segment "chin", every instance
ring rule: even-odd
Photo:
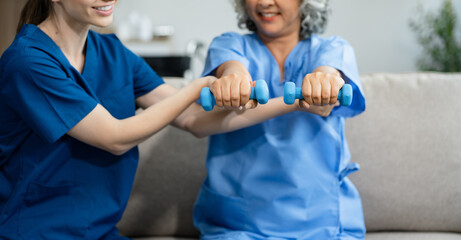
[[[92,23],[91,24],[97,27],[102,28],[107,27],[113,23],[113,16],[110,16],[102,18],[95,20],[97,21],[92,21]]]
[[[100,28],[104,28],[110,26],[112,23],[112,21],[108,22],[110,21],[106,22],[102,22],[94,23],[92,25],[97,27]]]

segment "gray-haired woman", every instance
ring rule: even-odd
[[[324,30],[328,17],[328,0],[234,0],[240,26],[253,32],[248,34],[226,33],[214,39],[209,50],[204,75],[213,75],[218,78],[211,87],[218,105],[233,108],[253,108],[256,103],[249,100],[251,80],[264,79],[268,84],[271,98],[283,96],[284,82],[293,82],[302,88],[303,100],[298,101],[301,111],[289,113],[237,131],[211,136],[207,161],[207,176],[195,205],[194,220],[204,239],[364,239],[365,231],[361,202],[358,192],[346,175],[358,170],[359,165],[350,163],[350,155],[344,132],[344,119],[364,112],[365,103],[353,50],[347,42],[339,37],[322,38],[316,35]],[[337,99],[339,90],[345,82],[351,84],[353,89],[353,100],[351,106],[338,106]]]

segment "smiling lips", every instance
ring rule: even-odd
[[[279,14],[275,13],[259,13],[259,15],[263,21],[269,22],[275,20],[276,18]]]
[[[108,16],[112,15],[113,11],[113,7],[114,5],[113,4],[109,5],[100,7],[93,7],[93,9],[95,9],[98,14],[104,16]]]

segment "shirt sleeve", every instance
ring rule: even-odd
[[[325,40],[322,44],[317,53],[313,57],[313,69],[314,69],[320,66],[330,66],[337,69],[341,72],[346,83],[351,84],[353,91],[353,95],[352,104],[349,106],[339,106],[333,109],[331,116],[353,117],[361,113],[365,110],[366,103],[360,79],[354,51],[347,41],[339,37],[333,37]]]
[[[36,53],[23,56],[16,56],[9,62],[3,75],[6,80],[1,91],[7,101],[7,104],[18,113],[27,124],[40,136],[47,141],[51,143],[56,141],[66,133],[89,113],[94,109],[97,103],[89,94],[72,79],[68,77],[58,61],[45,53]],[[31,52],[38,51],[33,49],[27,51]]]
[[[232,32],[228,32],[230,33],[225,33],[213,39],[208,51],[204,69],[202,76],[214,75],[217,68],[222,64],[228,61],[234,60],[241,62],[247,69],[249,65],[249,60],[245,57],[244,46],[244,40],[242,35]]]
[[[133,82],[134,86],[135,98],[137,98],[148,93],[149,92],[164,83],[163,79],[148,65],[144,59],[138,56],[131,51],[125,47],[123,47],[129,62],[133,64]]]

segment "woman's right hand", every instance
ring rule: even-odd
[[[232,110],[243,109],[250,109],[256,107],[258,101],[254,100],[249,100],[253,84],[251,76],[244,66],[240,62],[234,61],[223,63],[217,70],[217,74],[218,79],[213,82],[210,89],[215,98],[217,106]]]

